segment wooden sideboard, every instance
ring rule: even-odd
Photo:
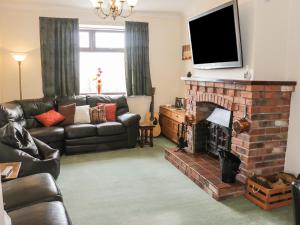
[[[162,130],[162,134],[168,138],[169,139],[176,143],[178,143],[177,130],[178,132],[178,125],[185,121],[185,115],[186,111],[184,110],[179,110],[174,107],[160,106],[160,111],[159,109],[160,117],[160,123]]]

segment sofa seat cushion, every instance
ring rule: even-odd
[[[60,127],[42,127],[40,128],[33,128],[29,130],[28,130],[32,136],[46,143],[56,142],[63,141],[64,139],[64,128]]]
[[[37,204],[27,207],[16,210],[9,213],[7,214],[11,217],[12,223],[14,225],[70,225],[72,224],[64,206],[62,202],[56,201],[54,202],[46,202]]]
[[[97,136],[97,129],[95,125],[89,124],[73,124],[75,125],[70,125],[65,127],[65,135],[67,139],[72,139],[88,137]]]
[[[97,129],[98,136],[106,136],[122,134],[122,133],[126,132],[126,130],[124,126],[121,123],[117,122],[104,122],[106,123],[98,124],[96,125]]]
[[[16,179],[11,181],[5,182],[3,184],[3,199],[5,203],[5,210],[10,211],[14,210],[38,203],[42,202],[53,201],[62,201],[61,193],[56,184],[53,178],[50,174],[46,173],[41,173],[43,174],[38,174]]]
[[[128,137],[127,133],[123,133],[123,134],[108,136],[99,136],[89,137],[74,139],[67,139],[65,143],[67,147],[68,146],[82,146],[96,144],[100,144],[104,143],[113,142],[123,141],[128,139]]]

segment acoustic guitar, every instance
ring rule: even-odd
[[[153,129],[153,137],[158,137],[161,133],[161,128],[159,122],[159,114],[156,112],[154,112],[154,102],[155,88],[152,88],[152,93],[151,98],[150,109],[149,111],[151,112],[147,112],[145,118],[144,123],[146,123],[156,126]]]

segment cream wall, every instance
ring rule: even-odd
[[[42,96],[42,87],[39,40],[39,16],[60,17],[68,17],[79,18],[81,24],[97,25],[104,24],[109,24],[124,25],[124,20],[118,20],[114,23],[110,20],[103,20],[97,17],[92,9],[78,9],[56,8],[37,6],[10,5],[2,5],[0,7],[0,23],[2,23],[1,33],[4,53],[4,68],[1,70],[4,74],[2,83],[3,95],[2,101],[9,101],[18,98],[18,88],[17,83],[18,68],[16,63],[10,56],[9,52],[28,52],[28,56],[22,67],[23,81],[23,88],[24,98],[36,98]],[[150,38],[150,64],[153,86],[157,87],[156,94],[156,111],[159,105],[164,104],[173,103],[175,96],[183,96],[183,84],[179,79],[182,74],[181,47],[182,27],[177,25],[182,23],[182,16],[174,14],[144,13],[137,13],[129,19],[131,20],[149,22]],[[133,97],[128,99],[131,111],[144,115],[149,109],[150,97]],[[9,23],[4,21],[10,21]]]
[[[241,39],[243,47],[243,54],[244,64],[249,66],[250,70],[254,68],[254,45],[255,23],[255,0],[239,0],[240,23],[241,33]],[[194,76],[198,76],[210,78],[238,79],[243,79],[245,68],[231,69],[205,70],[193,69],[192,64],[192,60],[185,62],[185,73],[191,71]],[[204,0],[200,1],[194,0],[194,3],[192,4],[190,9],[186,10],[185,14],[184,25],[184,35],[183,39],[186,44],[190,43],[189,42],[188,27],[188,19],[192,17],[200,14],[227,2],[229,0],[213,0],[215,1],[208,0]]]
[[[300,4],[299,0],[292,0],[290,5],[289,14],[289,25],[288,48],[288,52],[286,60],[287,62],[286,71],[288,80],[296,80],[298,83],[296,90],[293,96],[291,105],[292,105],[290,122],[290,126],[288,142],[288,149],[286,159],[286,170],[296,174],[300,173],[300,150],[299,146],[300,122],[299,114],[300,108],[299,101],[300,103],[300,46],[299,42],[300,38],[300,13],[299,15]]]
[[[2,189],[2,185],[0,181],[0,225],[4,225],[4,211],[3,202]]]
[[[2,28],[1,19],[0,20],[0,102],[2,102],[2,92],[3,80],[2,82],[3,74],[3,58],[2,43]],[[1,15],[0,17],[1,18]]]
[[[245,69],[247,65],[252,75],[252,79],[259,80],[286,80],[286,74],[285,74],[288,34],[289,0],[285,1],[279,0],[239,0],[240,27],[243,51],[244,67],[240,69],[198,70],[193,70],[191,61],[186,63],[185,68],[186,71],[193,71],[194,75],[204,77],[213,78],[211,77],[230,79],[244,79]],[[187,44],[188,42],[188,29],[187,24],[188,18],[199,14],[224,3],[228,2],[228,0],[217,0],[213,1],[209,0],[204,0],[202,1],[196,1],[191,9],[186,11],[185,16],[185,35],[184,39]]]

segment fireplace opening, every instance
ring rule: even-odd
[[[195,146],[194,147],[195,153],[200,152],[205,152],[214,157],[219,157],[219,151],[231,151],[231,144],[232,122],[232,112],[213,104],[209,103],[202,103],[202,105],[198,107],[199,114],[201,114],[200,120],[194,125],[193,130],[194,136],[193,134],[194,142]]]

